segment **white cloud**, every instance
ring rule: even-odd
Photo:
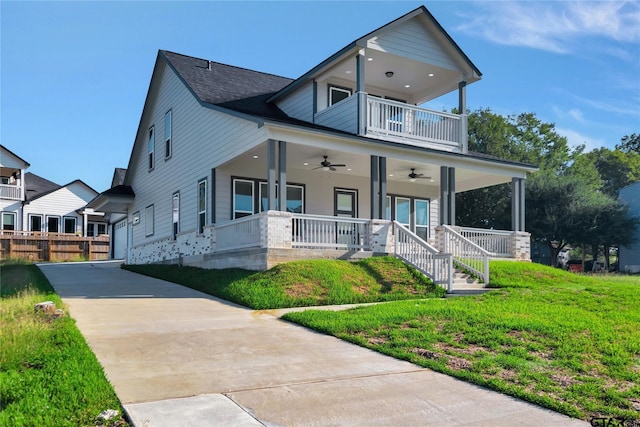
[[[607,1],[595,2],[573,1],[565,2],[555,1],[553,2],[484,2],[476,3],[482,11],[466,16],[467,22],[461,25],[457,29],[474,35],[478,35],[498,44],[530,47],[536,49],[560,53],[570,53],[577,49],[576,44],[578,39],[595,36],[601,37],[616,42],[628,42],[632,43],[640,41],[640,1]],[[618,56],[624,55],[619,50],[611,52]]]
[[[560,119],[565,119],[569,118],[579,123],[586,123],[586,120],[582,111],[578,108],[573,108],[567,111],[555,105],[551,107],[552,112]]]
[[[560,128],[556,127],[555,129],[558,134],[567,138],[567,140],[569,147],[574,148],[580,145],[585,144],[585,152],[591,151],[596,148],[600,148],[607,145],[605,141],[601,139],[593,138],[570,129]]]

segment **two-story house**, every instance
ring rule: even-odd
[[[536,167],[468,151],[467,144],[466,86],[482,79],[480,71],[423,6],[346,45],[295,80],[162,50],[158,53],[124,182],[97,197],[88,205],[97,210],[127,215],[118,228],[126,230],[126,258],[129,263],[177,262],[211,268],[232,267],[264,269],[277,263],[300,258],[346,258],[381,253],[393,254],[415,265],[439,283],[450,286],[453,265],[463,266],[488,281],[488,256],[529,259],[529,235],[524,232],[524,179]],[[508,182],[513,183],[512,231],[462,229],[454,225],[456,193]],[[457,90],[460,114],[427,110],[420,106],[440,96]]]

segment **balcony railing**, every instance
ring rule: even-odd
[[[22,200],[22,187],[14,185],[0,184],[0,199],[18,200]]]
[[[352,251],[369,249],[369,219],[364,219],[333,217],[329,216],[294,214],[292,226],[292,247],[296,248],[317,249],[343,249]]]
[[[261,243],[261,230],[260,225],[261,215],[257,214],[219,224],[216,224],[216,248],[220,251],[253,248],[260,247]]]
[[[433,111],[398,102],[371,96],[367,96],[367,136],[401,141],[408,144],[456,152],[466,152],[466,116]]]

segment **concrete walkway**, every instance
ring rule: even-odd
[[[71,264],[43,264],[39,266],[67,305],[72,316],[102,365],[131,420],[137,427],[222,426],[450,426],[582,426],[587,424],[498,393],[487,390],[280,320],[274,313],[247,309],[178,285],[124,271],[115,261]]]

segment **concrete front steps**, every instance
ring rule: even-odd
[[[474,277],[455,268],[453,275],[452,292],[446,295],[449,296],[455,296],[472,295],[481,294],[489,291],[490,289],[485,286],[486,285]]]

